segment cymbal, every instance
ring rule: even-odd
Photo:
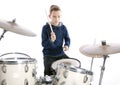
[[[36,34],[27,29],[26,29],[23,27],[22,27],[19,25],[15,23],[15,20],[11,21],[0,20],[0,28],[3,28],[4,30],[13,32],[19,34],[27,36],[32,36],[30,37],[36,36]]]
[[[97,44],[95,45],[85,45],[81,47],[80,47],[79,51],[83,54],[90,57],[103,57],[103,55],[107,55],[111,54],[120,53],[120,44],[109,44],[105,45]]]

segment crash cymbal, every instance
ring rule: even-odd
[[[29,30],[23,27],[22,27],[19,25],[15,23],[15,20],[11,21],[0,20],[0,28],[3,28],[4,30],[13,32],[19,34],[27,36],[31,36],[32,37],[37,35],[35,34]]]
[[[85,45],[81,47],[80,47],[79,51],[83,54],[90,57],[103,57],[103,55],[107,55],[111,54],[120,53],[120,44],[109,44],[105,45],[97,44],[95,45]]]

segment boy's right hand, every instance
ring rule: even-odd
[[[51,40],[53,43],[56,39],[56,36],[54,32],[51,32]]]

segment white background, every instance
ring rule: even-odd
[[[16,23],[30,30],[36,34],[38,36],[34,37],[25,36],[10,32],[8,31],[4,36],[0,42],[0,54],[3,54],[9,52],[20,52],[25,53],[29,55],[33,58],[37,58],[37,75],[38,77],[43,76],[43,68],[44,70],[43,63],[43,59],[41,41],[41,34],[42,26],[47,22],[47,18],[44,10],[48,10],[50,5],[55,4],[59,5],[61,7],[62,11],[62,17],[61,21],[67,26],[71,39],[71,43],[70,50],[66,52],[66,54],[73,58],[75,58],[81,61],[82,68],[89,70],[91,65],[91,57],[86,56],[79,52],[79,48],[84,45],[89,44],[99,43],[103,40],[106,40],[106,42],[111,43],[120,43],[120,38],[119,40],[120,34],[119,30],[120,28],[120,4],[119,0],[0,0],[0,19],[5,19],[3,20],[12,21],[15,17],[16,19]],[[106,59],[105,69],[102,81],[102,85],[120,85],[120,56],[119,54],[109,55],[110,57]],[[99,81],[101,67],[103,63],[103,58],[94,58],[93,66],[92,71],[94,73],[93,78],[92,85],[98,85]],[[1,35],[4,29],[0,29]]]

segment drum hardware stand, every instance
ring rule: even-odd
[[[7,31],[8,30],[3,30],[3,32],[1,36],[0,37],[0,41],[4,36],[4,35]]]
[[[102,81],[103,75],[105,68],[105,62],[108,56],[109,57],[108,55],[103,55],[104,58],[103,65],[101,68],[100,78],[99,81],[99,85],[101,85]]]
[[[91,64],[90,71],[92,71],[92,69],[94,57],[92,57]],[[93,45],[97,44],[96,43],[96,39],[94,39],[94,41]]]
[[[90,71],[92,71],[92,67],[94,58],[92,58],[91,63]]]
[[[4,36],[4,34],[8,31],[4,29],[2,35],[0,37],[0,41]],[[15,23],[16,22],[16,18],[12,20],[12,23]]]

